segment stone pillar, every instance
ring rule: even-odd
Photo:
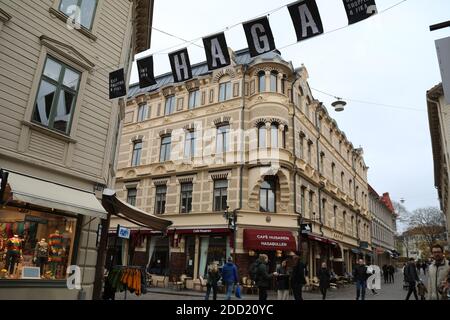
[[[265,124],[266,128],[266,148],[268,149],[272,147],[271,138],[271,124],[270,122],[266,122]]]

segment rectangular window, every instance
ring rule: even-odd
[[[181,213],[188,213],[192,211],[192,198],[193,184],[191,183],[182,183],[181,186]]]
[[[188,106],[189,110],[193,109],[199,105],[200,99],[200,94],[199,90],[194,90],[196,91],[191,91],[189,94],[189,102]]]
[[[143,105],[139,105],[138,110],[138,116],[137,121],[140,122],[141,122],[147,119],[148,115],[148,108],[147,104],[141,104]]]
[[[231,82],[224,82],[226,83],[221,83],[219,86],[219,102],[225,101],[231,98]]]
[[[219,154],[224,153],[229,151],[229,134],[230,126],[228,125],[224,125],[217,127],[216,150],[216,153]]]
[[[267,133],[265,124],[262,124],[258,129],[258,147],[261,148],[266,148],[266,133]]]
[[[136,205],[137,189],[135,188],[129,188],[127,192],[127,203],[128,203],[133,206],[137,206]]]
[[[226,209],[227,205],[227,195],[228,181],[226,180],[215,180],[214,183],[214,211],[223,211]]]
[[[162,137],[161,142],[160,161],[161,162],[169,161],[170,160],[171,148],[171,136],[164,136],[166,137]]]
[[[173,113],[174,112],[175,104],[175,98],[172,94],[172,96],[168,96],[166,99],[165,106],[165,115],[169,115]]]
[[[21,212],[17,210],[10,210],[6,206],[2,211],[0,221],[1,236],[0,241],[6,254],[2,258],[2,281],[14,281],[19,282],[28,280],[22,280],[22,273],[26,277],[33,278],[33,281],[47,281],[62,280],[67,278],[66,268],[70,265],[77,263],[73,261],[74,247],[75,249],[80,241],[76,238],[77,232],[77,219],[72,217],[31,210],[26,210],[26,212]]]
[[[185,159],[190,159],[194,157],[195,153],[195,132],[193,131],[188,131],[186,134],[185,140],[185,144],[184,153]]]
[[[59,5],[59,10],[69,17],[75,16],[75,20],[79,19],[80,24],[86,29],[91,30],[97,6],[97,0],[61,0],[60,7]]]
[[[135,166],[136,166],[140,165],[140,161],[142,149],[142,141],[135,141],[133,147],[132,164],[130,165]]]
[[[47,58],[41,79],[33,113],[33,122],[36,122],[50,129],[62,132],[62,133],[69,134],[73,114],[73,110],[76,102],[80,80],[80,73],[63,64],[55,59],[48,57]]]
[[[167,188],[164,184],[163,186],[157,186],[156,189],[156,198],[155,213],[158,214],[163,214],[165,213],[166,197]]]
[[[276,212],[276,182],[274,178],[272,177],[266,177],[266,178],[263,182],[260,187],[260,211],[263,212]]]

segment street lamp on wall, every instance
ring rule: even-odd
[[[224,219],[226,220],[228,225],[228,229],[234,230],[233,231],[233,240],[234,238],[233,245],[233,257],[234,263],[236,260],[236,248],[237,238],[236,240],[237,234],[236,235],[237,225],[237,211],[236,209],[231,212],[228,210],[230,206],[226,206],[226,209],[223,215]]]

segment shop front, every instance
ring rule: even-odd
[[[3,204],[0,208],[0,289],[0,299],[7,299],[13,297],[20,299],[67,299],[90,298],[92,294],[93,280],[97,246],[97,227],[102,219],[106,219],[106,212],[94,194],[14,172],[9,172],[8,178],[3,199]],[[81,290],[69,288],[66,279],[77,268],[82,279],[93,279],[81,282],[83,295],[79,294]],[[87,259],[87,252],[89,252],[92,259]]]

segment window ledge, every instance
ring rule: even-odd
[[[2,279],[0,282],[0,288],[67,288],[66,280],[43,280],[35,279],[37,280],[21,279],[14,280],[10,279]]]
[[[50,8],[49,11],[51,14],[65,23],[67,23],[68,18],[69,17],[60,11],[53,8]],[[90,39],[96,42],[97,38],[92,32],[85,28],[86,27],[81,26],[81,28],[76,30]]]
[[[38,131],[42,133],[64,141],[70,143],[77,143],[77,140],[75,140],[65,135],[49,129],[39,125],[32,122],[27,121],[23,120],[22,123],[23,125],[27,126],[32,129]]]

